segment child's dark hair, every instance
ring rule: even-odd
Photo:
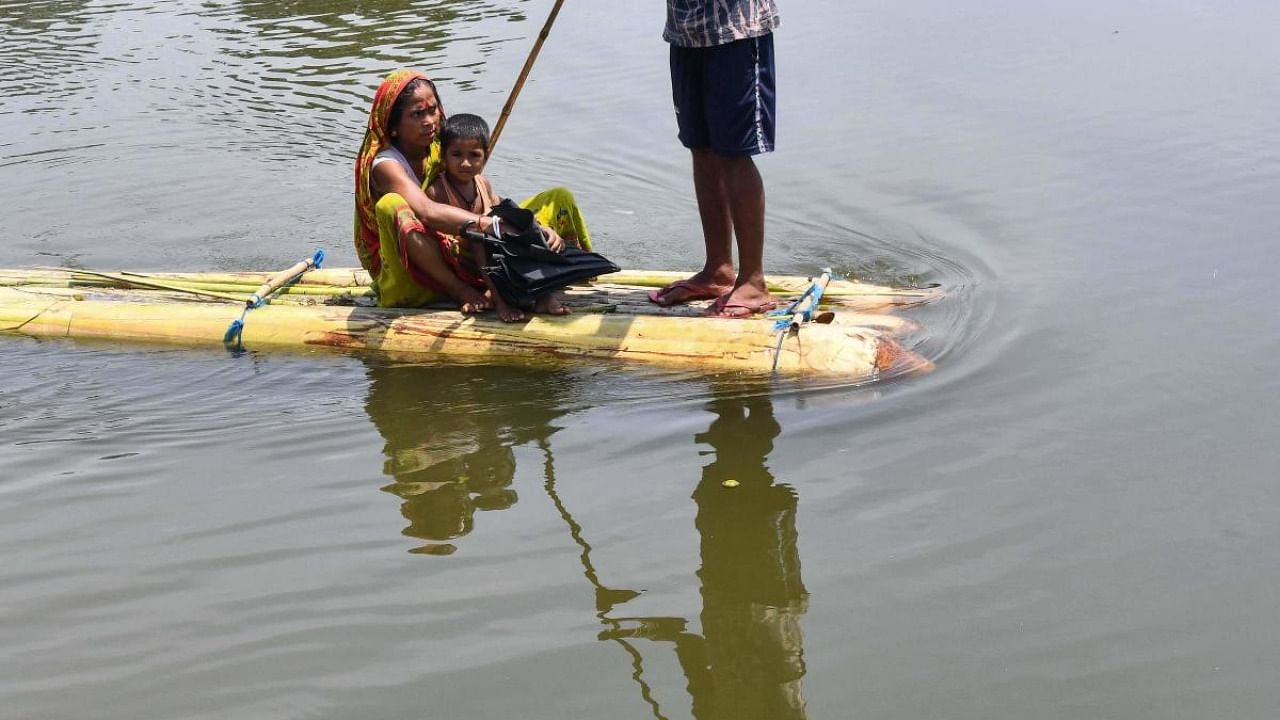
[[[480,117],[473,114],[462,113],[448,117],[439,136],[442,153],[454,142],[462,140],[477,140],[487,156],[489,152],[490,142],[490,132],[487,123]]]

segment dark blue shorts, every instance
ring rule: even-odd
[[[713,47],[694,48],[672,45],[670,51],[671,78],[680,142],[689,149],[708,149],[724,155],[752,155],[773,151],[775,134],[775,71],[772,33]]]

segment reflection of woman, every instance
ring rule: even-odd
[[[402,514],[409,523],[403,534],[434,542],[452,539],[468,534],[474,528],[474,513],[478,510],[498,510],[510,508],[519,498],[511,487],[515,472],[515,457],[511,447],[500,444],[494,433],[482,431],[479,427],[459,428],[453,423],[450,431],[471,430],[475,433],[449,451],[433,454],[427,446],[393,448],[394,433],[388,437],[386,470],[396,481],[387,489],[403,499]],[[429,440],[459,443],[460,438],[442,433]],[[417,432],[430,431],[432,427],[419,424]]]
[[[555,431],[550,423],[560,412],[555,396],[546,394],[555,384],[522,379],[518,369],[475,366],[427,367],[369,362],[368,375],[370,383],[366,406],[369,417],[385,441],[384,472],[395,481],[384,489],[402,498],[402,513],[408,522],[403,534],[429,541],[416,552],[443,554],[454,552],[454,546],[445,542],[468,534],[473,529],[475,512],[510,508],[519,498],[512,487],[516,469],[514,445],[543,440]],[[526,389],[528,398],[517,394],[512,387]]]
[[[408,523],[403,533],[429,542],[417,552],[444,554],[454,552],[454,546],[443,542],[468,534],[473,528],[475,511],[509,508],[518,498],[511,486],[515,472],[514,452],[500,437],[500,426],[482,413],[455,411],[457,407],[473,405],[469,389],[475,386],[465,368],[429,368],[375,364],[368,367],[370,385],[365,409],[385,441],[385,473],[395,481],[384,489],[403,499],[401,511]],[[448,399],[442,398],[441,387],[453,388]]]
[[[434,82],[418,71],[402,69],[389,73],[376,92],[365,135],[355,166],[355,247],[362,266],[370,272],[380,305],[387,307],[417,307],[445,298],[458,302],[464,312],[477,312],[490,307],[482,291],[485,285],[477,267],[464,261],[465,253],[456,236],[468,226],[485,233],[492,231],[492,218],[428,199],[422,188],[432,180],[441,166],[437,137],[446,116]],[[544,193],[523,204],[554,229],[560,217],[582,219],[568,192],[562,190],[551,195]]]

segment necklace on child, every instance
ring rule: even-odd
[[[479,213],[483,211],[483,203],[480,196],[478,179],[473,178],[470,184],[471,196],[472,197],[468,198],[462,188],[453,182],[452,178],[445,174],[445,180],[460,199],[468,205],[470,210]]]

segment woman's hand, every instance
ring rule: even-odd
[[[547,246],[553,251],[557,253],[562,253],[565,248],[565,242],[557,233],[547,226],[539,224],[539,227],[544,234]]]

